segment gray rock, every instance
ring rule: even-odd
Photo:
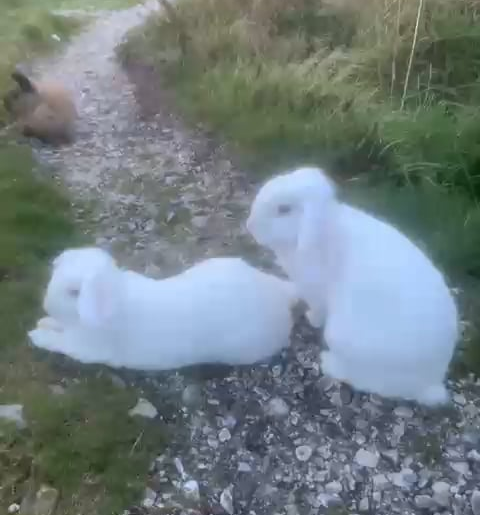
[[[185,497],[191,500],[195,501],[199,501],[200,499],[200,493],[199,486],[198,482],[192,479],[187,481],[183,484],[183,490]]]
[[[197,408],[201,406],[203,402],[204,398],[202,391],[200,386],[196,384],[190,384],[185,387],[182,393],[182,401],[185,406],[192,408]]]
[[[141,503],[143,507],[148,509],[153,507],[156,501],[157,497],[157,493],[153,490],[152,489],[147,487],[144,492],[143,498]]]
[[[343,489],[341,483],[337,481],[333,481],[331,482],[330,482],[325,485],[325,489],[326,493],[333,495],[339,494],[342,490]]]
[[[57,505],[59,497],[59,493],[56,489],[46,485],[42,485],[33,497],[28,494],[22,501],[19,511],[20,515],[53,515]]]
[[[444,481],[438,481],[432,484],[432,489],[434,494],[433,497],[434,501],[440,506],[445,507],[449,506],[450,502],[450,485]]]
[[[19,404],[14,404],[10,405],[0,405],[0,419],[14,423],[19,429],[24,429],[27,425],[23,415],[23,406]]]
[[[220,496],[220,504],[229,515],[233,515],[234,511],[233,502],[233,485],[228,486],[230,487],[225,488],[222,492]]]
[[[473,513],[473,515],[480,515],[480,490],[474,490],[472,493],[471,498],[470,500]]]
[[[10,505],[9,505],[7,509],[8,514],[14,514],[19,512],[20,510],[20,505],[15,503],[14,503]]]
[[[248,463],[244,462],[239,462],[237,468],[238,472],[248,473],[252,471],[251,467]]]
[[[373,476],[373,480],[374,488],[377,490],[381,491],[391,486],[391,484],[389,480],[386,476],[385,474],[377,474]]]
[[[370,468],[374,468],[378,465],[379,458],[378,454],[372,452],[364,449],[359,449],[356,453],[354,459],[357,464],[364,467]]]
[[[278,418],[282,418],[288,416],[290,409],[288,405],[282,398],[278,397],[274,397],[267,402],[266,409],[266,413],[270,416]]]
[[[218,440],[222,443],[226,442],[231,439],[231,434],[227,427],[225,427],[221,429],[218,434]]]
[[[404,406],[399,406],[394,409],[394,413],[397,417],[402,418],[409,419],[413,417],[413,411],[411,408]]]
[[[436,504],[432,497],[428,495],[416,495],[414,499],[415,503],[416,506],[420,509],[434,509],[436,506]]]
[[[297,447],[295,451],[296,456],[299,461],[303,461],[303,462],[307,461],[311,458],[313,451],[311,447],[307,445],[302,445],[298,447]]]
[[[136,406],[129,411],[129,415],[133,417],[134,416],[138,416],[151,419],[155,418],[158,414],[157,409],[147,400],[141,397],[137,402]]]
[[[468,463],[463,461],[459,462],[450,462],[450,464],[451,468],[463,476],[469,476],[470,474],[470,468]]]

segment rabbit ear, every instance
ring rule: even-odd
[[[95,273],[86,278],[81,287],[78,299],[78,313],[81,321],[89,325],[97,326],[106,323],[115,313],[118,305],[119,291],[120,293],[118,270],[109,264],[96,271]]]
[[[31,81],[23,72],[18,69],[16,69],[11,75],[12,79],[17,82],[21,89],[23,91],[27,93],[31,93],[35,91],[35,87]]]
[[[301,252],[305,252],[313,248],[318,247],[319,243],[325,244],[325,238],[330,236],[330,229],[334,207],[336,203],[335,190],[328,182],[320,189],[315,197],[307,199],[303,204],[303,213],[301,218],[297,243],[297,251]]]

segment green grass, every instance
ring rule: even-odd
[[[73,225],[70,205],[60,190],[53,186],[45,170],[35,167],[29,147],[1,144],[0,154],[0,324],[2,328],[0,374],[0,404],[20,403],[24,405],[28,426],[24,431],[2,429],[0,433],[0,511],[4,512],[9,504],[19,501],[25,493],[29,477],[38,486],[42,483],[50,484],[61,492],[59,513],[103,514],[119,513],[137,498],[144,485],[151,458],[163,446],[165,429],[158,425],[129,417],[127,412],[136,402],[136,391],[115,387],[109,379],[98,376],[98,367],[73,367],[76,373],[64,374],[53,356],[45,355],[27,344],[26,331],[32,328],[39,313],[41,294],[48,276],[48,264],[53,256],[65,247],[86,242]],[[48,386],[62,383],[67,385],[64,395],[55,395]]]
[[[398,0],[294,0],[285,5],[274,0],[176,0],[172,15],[152,15],[144,26],[133,30],[125,43],[118,48],[121,61],[140,60],[157,68],[164,87],[171,87],[181,111],[192,121],[201,121],[232,145],[244,166],[259,178],[291,166],[313,163],[327,168],[346,189],[348,198],[388,219],[415,239],[447,274],[452,285],[465,287],[470,292],[462,297],[462,310],[472,321],[480,318],[480,305],[471,300],[480,294],[477,283],[480,278],[480,122],[478,103],[480,96],[480,3],[476,0],[424,0],[423,4]],[[461,368],[480,374],[480,340],[474,324],[460,354]]]

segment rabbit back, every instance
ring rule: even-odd
[[[404,235],[392,226],[350,206],[343,206],[340,222],[340,229],[343,234],[344,251],[347,257],[342,264],[341,278],[333,289],[328,302],[328,317],[325,329],[325,339],[329,347],[342,362],[352,383],[360,387],[390,395],[394,392],[403,396],[412,391],[420,392],[422,385],[426,388],[442,381],[452,357],[459,331],[456,305],[443,276],[426,255]]]
[[[249,364],[266,359],[288,345],[293,319],[291,309],[296,299],[294,288],[290,283],[257,270],[240,259],[232,258],[214,258],[205,261],[176,276],[158,281],[133,272],[125,272],[125,290],[116,318],[112,322],[116,343],[116,359],[121,359],[126,367],[142,369],[168,369],[199,363]]]

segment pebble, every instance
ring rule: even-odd
[[[428,495],[416,495],[414,499],[415,503],[416,506],[420,509],[431,509],[435,508],[436,504],[432,497]]]
[[[445,507],[449,506],[450,502],[450,485],[443,481],[438,481],[432,484],[432,489],[434,493],[433,498],[436,503],[440,506]]]
[[[239,461],[237,469],[239,473],[240,472],[247,473],[252,471],[251,467],[248,463],[244,462],[240,462]]]
[[[412,418],[414,413],[412,409],[408,407],[404,406],[399,406],[394,409],[394,413],[397,417],[401,418],[408,419]]]
[[[157,493],[153,490],[152,489],[147,487],[144,492],[142,503],[143,507],[148,509],[153,507],[157,498]]]
[[[190,384],[185,387],[182,393],[182,401],[185,406],[193,408],[197,408],[201,405],[203,401],[203,397],[201,389],[198,385],[194,384]]]
[[[282,398],[278,397],[274,397],[268,401],[266,408],[266,413],[270,416],[278,418],[282,418],[288,416],[290,409],[288,405]]]
[[[227,427],[225,427],[221,429],[218,434],[218,440],[222,443],[226,442],[231,439],[231,434]]]
[[[296,456],[299,461],[305,462],[307,461],[311,458],[313,451],[311,447],[307,445],[300,445],[302,446],[297,447],[295,451]]]
[[[13,404],[9,405],[0,405],[0,419],[15,423],[18,429],[24,429],[27,425],[23,415],[23,406],[19,404]]]
[[[376,474],[373,478],[373,483],[376,490],[380,490],[381,491],[389,487],[391,483],[385,474]]]
[[[480,490],[475,490],[472,492],[471,499],[471,508],[472,506],[473,515],[480,515]]]
[[[197,481],[192,479],[187,481],[183,484],[183,489],[185,496],[186,497],[191,500],[196,501],[200,500],[200,494],[199,485]]]
[[[333,495],[339,494],[342,490],[343,489],[341,483],[337,481],[333,481],[331,482],[330,482],[325,485],[325,489],[326,493]]]
[[[139,416],[152,419],[156,417],[158,413],[157,409],[147,400],[141,397],[137,402],[136,406],[129,411],[129,415],[133,417],[134,416]]]
[[[468,463],[466,462],[450,462],[450,464],[451,468],[463,476],[469,476],[470,474],[470,468]]]
[[[374,453],[364,449],[359,449],[355,455],[354,459],[357,464],[364,467],[371,468],[375,468],[377,465],[379,460],[379,456]]]
[[[234,511],[233,504],[233,485],[228,486],[230,487],[225,488],[222,492],[220,496],[220,504],[229,515],[233,515]]]

